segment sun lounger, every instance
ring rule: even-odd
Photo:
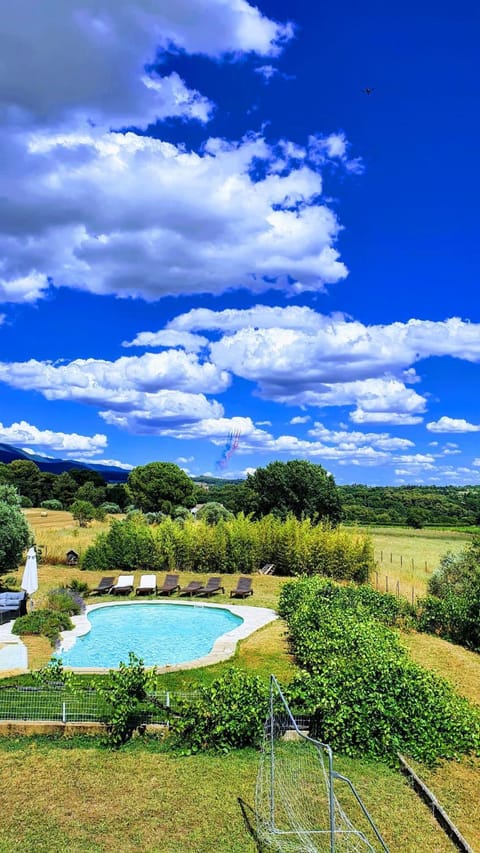
[[[249,577],[245,577],[243,576],[238,579],[237,585],[235,589],[231,590],[230,597],[239,597],[244,598],[248,596],[253,594],[252,583],[252,579]]]
[[[204,589],[203,583],[199,581],[191,581],[186,588],[180,588],[179,593],[181,595],[189,595],[190,597],[197,594]]]
[[[100,594],[104,594],[108,593],[114,584],[115,580],[114,576],[103,576],[96,588],[90,589],[90,595],[95,593]]]
[[[167,574],[163,585],[157,588],[157,594],[163,594],[170,595],[175,591],[180,589],[179,579],[179,575],[173,574]]]
[[[128,594],[133,591],[134,583],[134,575],[124,575],[119,577],[115,585],[110,590],[112,594]]]
[[[269,564],[265,564],[259,571],[260,574],[267,575],[273,574],[275,570],[275,564],[271,563]]]
[[[208,580],[206,585],[200,590],[195,594],[209,596],[218,592],[224,593],[224,588],[221,584],[221,581],[219,577],[210,577]]]
[[[143,574],[140,579],[140,583],[136,590],[136,595],[149,594],[156,594],[157,589],[156,580],[156,574]]]

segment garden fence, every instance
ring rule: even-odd
[[[0,721],[61,722],[102,722],[107,714],[108,706],[103,698],[95,689],[70,691],[63,686],[59,687],[47,687],[7,686],[0,688]],[[169,716],[176,714],[181,699],[192,699],[195,695],[195,691],[186,693],[163,691],[148,697],[148,707],[145,711],[144,723],[168,723]],[[155,707],[151,710],[151,699]]]

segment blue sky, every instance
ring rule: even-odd
[[[134,466],[156,460],[176,461],[189,473],[239,477],[275,459],[307,458],[326,467],[340,483],[480,483],[478,380],[480,356],[478,201],[480,194],[478,159],[480,76],[478,53],[480,14],[474,2],[359,3],[263,2],[256,7],[243,0],[68,0],[22,0],[3,9],[0,39],[0,184],[0,440],[49,455]],[[238,446],[223,467],[219,463],[230,434],[238,435]]]

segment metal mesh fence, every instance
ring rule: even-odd
[[[0,688],[0,721],[71,722],[102,722],[105,718],[108,706],[95,689],[69,691],[63,685],[56,687],[40,687],[8,686]],[[195,692],[185,693],[164,691],[149,696],[148,709],[145,709],[145,723],[168,723],[170,716],[177,713],[182,700],[194,698]]]

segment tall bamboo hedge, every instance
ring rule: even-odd
[[[373,566],[373,546],[369,537],[351,530],[334,529],[314,524],[308,519],[300,521],[292,516],[283,521],[270,515],[255,522],[241,513],[233,518],[219,521],[215,526],[197,519],[175,520],[166,517],[157,525],[147,525],[142,516],[134,516],[121,521],[114,520],[108,532],[100,534],[93,545],[86,550],[81,567],[88,570],[148,570],[157,571],[177,569],[196,572],[223,573],[239,572],[249,574],[256,571],[265,563],[274,563],[279,575],[319,574],[336,579],[345,579],[360,582],[366,581]]]

